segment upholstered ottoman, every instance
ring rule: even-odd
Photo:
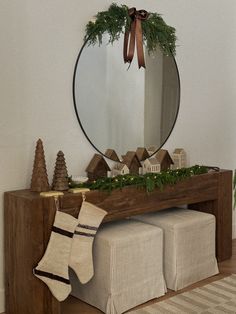
[[[94,276],[91,281],[83,286],[72,271],[70,277],[72,285],[72,295],[98,308],[104,312],[109,314],[122,313],[135,306],[143,303],[149,300],[163,295],[166,291],[166,287],[163,274],[163,231],[157,227],[131,220],[124,220],[124,221],[106,224],[100,228],[95,238],[93,251],[94,263]]]
[[[136,216],[134,219],[151,224],[163,229],[164,235],[164,272],[167,288],[171,289],[176,291],[196,282],[216,274],[219,272],[215,255],[215,217],[212,215],[196,211],[185,209],[174,208],[159,212]]]

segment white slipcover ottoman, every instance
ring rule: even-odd
[[[176,291],[196,282],[216,274],[219,272],[215,255],[215,216],[201,212],[185,209],[174,208],[163,211],[133,217],[134,219],[151,224],[163,229],[164,233],[164,272],[167,288],[171,289]]]
[[[122,313],[133,307],[165,294],[166,288],[163,272],[163,231],[156,227],[133,220],[125,220],[123,221],[106,224],[100,228],[95,238],[93,251],[94,267],[94,277],[87,284],[83,285],[80,283],[75,274],[71,272],[70,276],[72,287],[72,295],[98,308],[108,314]]]

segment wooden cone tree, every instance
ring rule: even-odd
[[[39,192],[48,191],[49,191],[49,185],[46,167],[46,165],[44,153],[43,144],[41,139],[40,138],[37,142],[35,151],[35,155],[31,183],[31,191]]]
[[[61,191],[67,190],[69,189],[69,185],[68,174],[65,160],[64,155],[62,151],[59,151],[57,155],[57,156],[54,173],[52,185],[52,189],[54,190]]]

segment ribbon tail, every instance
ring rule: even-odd
[[[124,42],[123,51],[123,55],[124,63],[127,63],[128,61],[127,51],[128,49],[129,33],[131,32],[127,31],[126,31],[124,35]]]
[[[135,38],[136,24],[136,20],[134,20],[131,25],[130,33],[129,44],[128,51],[127,62],[131,63],[133,59],[134,55],[135,45]]]
[[[142,28],[141,21],[140,19],[137,19],[136,24],[136,39],[137,55],[139,68],[144,67],[142,68],[146,68],[145,63],[144,57],[143,42]]]

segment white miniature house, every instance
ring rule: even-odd
[[[176,148],[171,156],[174,163],[175,164],[171,166],[172,169],[176,169],[185,168],[187,165],[187,161],[186,152],[181,148]]]
[[[113,169],[112,170],[112,177],[119,175],[122,175],[129,174],[129,169],[126,164],[122,163],[116,163]]]
[[[143,170],[143,174],[150,173],[159,173],[161,171],[161,167],[159,162],[158,162],[156,158],[149,158],[144,161],[142,166]]]

